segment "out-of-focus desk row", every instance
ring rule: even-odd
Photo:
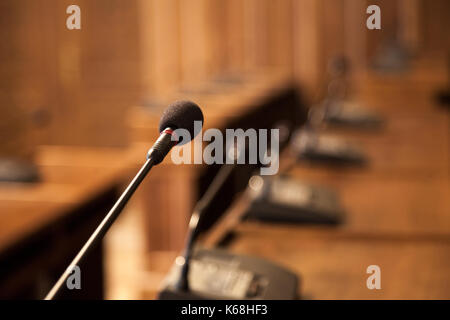
[[[449,115],[434,104],[432,98],[432,88],[436,89],[425,76],[425,85],[414,91],[418,84],[417,79],[410,80],[407,75],[389,80],[389,85],[383,85],[383,76],[367,80],[363,95],[355,101],[375,108],[381,112],[387,123],[378,132],[358,132],[332,127],[323,127],[324,132],[337,134],[359,144],[368,154],[369,162],[367,166],[358,168],[324,167],[297,162],[290,152],[285,152],[281,158],[281,166],[289,176],[308,182],[335,188],[340,196],[347,215],[340,226],[317,226],[259,222],[250,220],[241,220],[248,207],[249,197],[245,193],[238,196],[234,204],[210,231],[203,238],[203,245],[207,247],[219,246],[235,253],[263,257],[291,269],[301,278],[300,291],[303,298],[314,299],[450,299],[450,277],[447,272],[450,268],[450,197],[449,156]],[[381,270],[381,290],[369,290],[365,284],[370,274],[366,274],[366,267],[377,264]]]

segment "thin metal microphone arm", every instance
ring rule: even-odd
[[[193,246],[199,234],[199,223],[203,213],[207,207],[211,204],[214,198],[219,192],[229,176],[230,176],[237,164],[224,164],[222,166],[209,187],[197,204],[190,219],[185,247],[183,254],[183,262],[181,266],[180,274],[178,280],[175,285],[177,289],[186,291],[189,290],[189,284],[188,277],[190,261],[193,249]]]
[[[159,164],[177,142],[176,140],[172,139],[173,129],[169,127],[162,131],[159,137],[148,153],[146,161],[140,170],[102,221],[67,268],[45,298],[45,300],[52,300],[59,292],[63,287],[67,279],[72,272],[75,266],[79,265],[83,259],[102,239],[111,226],[120,214],[129,200],[148,173],[153,166]]]
[[[123,209],[140,184],[153,166],[154,162],[153,158],[148,158],[137,174],[105,217],[67,268],[45,298],[45,300],[52,300],[60,291],[64,286],[67,279],[73,271],[74,267],[79,265],[83,259],[101,240],[114,222],[120,214]]]

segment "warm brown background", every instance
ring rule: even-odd
[[[238,235],[228,249],[242,254],[259,255],[289,267],[305,278],[306,294],[313,298],[448,298],[449,191],[449,114],[432,100],[433,95],[448,82],[450,2],[446,0],[92,0],[1,0],[0,8],[0,155],[34,159],[43,177],[39,184],[0,185],[0,209],[4,223],[0,227],[1,244],[6,247],[49,225],[53,231],[55,217],[70,217],[74,209],[91,203],[102,191],[116,189],[133,174],[154,137],[159,114],[149,112],[145,105],[173,100],[182,88],[200,87],[216,76],[237,75],[253,79],[230,94],[199,95],[199,100],[207,101],[208,127],[227,124],[229,118],[239,118],[240,111],[259,106],[272,94],[292,81],[304,94],[305,108],[323,98],[328,80],[327,65],[334,56],[344,54],[351,61],[351,98],[380,112],[388,120],[382,131],[374,133],[334,132],[363,146],[371,161],[370,169],[340,171],[299,165],[290,172],[293,176],[336,188],[349,212],[347,222],[339,229],[317,233],[305,227],[263,225],[244,223],[234,226]],[[188,219],[198,195],[199,167],[171,165],[162,165],[145,181],[121,218],[114,226],[106,240],[107,298],[154,298],[160,283],[183,244]],[[70,253],[61,249],[65,241],[52,241],[52,258],[36,255],[40,273],[10,278],[26,282],[28,286],[10,285],[30,293],[29,286],[37,290],[31,297],[41,297],[60,270],[49,270],[48,265]],[[382,46],[392,39],[409,51],[411,66],[405,74],[378,74],[369,67]],[[374,294],[364,287],[365,275],[361,266],[372,262],[373,257],[383,262],[392,289]],[[66,30],[66,9],[71,3],[81,6],[82,30]],[[366,30],[366,9],[371,3],[381,6],[382,30]],[[100,218],[111,205],[110,197],[101,209],[91,210]],[[76,251],[87,235],[73,231],[79,238],[71,244]],[[67,237],[65,228],[54,228],[58,238]],[[10,291],[9,296],[24,297],[21,293]]]
[[[346,53],[352,60],[354,69],[363,68],[381,42],[389,36],[397,36],[416,55],[441,54],[449,49],[449,21],[445,15],[450,11],[449,2],[444,0],[425,1],[421,0],[375,1],[341,0],[232,0],[228,1],[210,0],[149,0],[43,1],[5,0],[0,3],[0,82],[1,134],[0,149],[2,153],[30,153],[34,146],[41,144],[65,144],[99,146],[122,146],[128,143],[124,120],[127,107],[151,99],[182,83],[189,84],[223,72],[244,71],[273,66],[285,68],[314,98],[322,80],[328,59],[337,53]],[[379,4],[382,12],[382,31],[368,31],[365,26],[367,4]],[[69,4],[78,4],[82,11],[82,31],[70,31],[65,28],[66,9]]]

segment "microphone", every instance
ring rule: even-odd
[[[199,132],[194,132],[194,121],[200,121],[203,125],[203,114],[200,108],[195,103],[188,101],[177,101],[169,106],[163,113],[159,125],[160,136],[147,154],[147,160],[112,208],[96,229],[47,295],[44,300],[52,300],[61,290],[72,271],[83,259],[102,239],[111,226],[120,214],[127,203],[145,177],[153,166],[162,162],[166,155],[170,152],[171,148],[177,144],[189,142]],[[172,137],[177,129],[186,129],[190,134],[185,141],[177,141],[176,136],[174,140]]]
[[[155,165],[161,162],[175,144],[181,145],[189,142],[191,140],[183,141],[178,141],[174,144],[175,140],[171,138],[176,129],[183,129],[188,131],[191,139],[196,136],[199,132],[195,132],[195,121],[199,121],[203,124],[204,118],[201,110],[198,105],[190,101],[181,100],[173,103],[163,112],[159,125],[160,136],[148,153],[147,158],[152,158]]]

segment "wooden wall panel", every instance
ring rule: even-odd
[[[352,73],[351,72],[351,77],[357,76],[359,74],[365,69],[367,64],[366,47],[365,45],[366,41],[366,19],[367,17],[365,13],[367,8],[364,1],[356,0],[344,0],[344,11],[343,15],[344,25],[344,54],[350,61]]]
[[[1,4],[0,34],[4,40],[0,46],[0,103],[5,117],[0,121],[3,134],[2,145],[11,152],[6,146],[6,139],[13,145],[36,145],[41,143],[121,146],[127,143],[124,119],[128,107],[175,89],[181,83],[188,84],[204,80],[221,73],[255,71],[264,68],[281,68],[293,73],[306,93],[313,97],[325,78],[326,65],[332,56],[344,52],[350,59],[356,74],[363,71],[381,44],[391,37],[397,37],[415,53],[424,54],[449,50],[449,2],[444,0],[378,0],[370,1],[348,0],[143,0],[51,0],[38,3],[31,0],[3,0]],[[368,31],[365,27],[366,7],[370,4],[379,4],[382,10],[382,31]],[[66,8],[70,4],[79,4],[82,9],[82,30],[70,31],[65,28]]]
[[[345,35],[345,19],[344,12],[345,8],[343,0],[336,0],[334,1],[324,1],[322,8],[322,18],[321,16],[323,44],[322,46],[324,63],[327,65],[330,59],[338,55],[342,55],[344,51],[346,38]]]
[[[17,1],[7,0],[0,3],[0,36],[2,40],[0,47],[0,110],[1,114],[0,121],[0,153],[4,155],[32,158],[34,146],[48,137],[47,118],[53,99],[51,95],[52,89],[46,84],[54,82],[54,70],[50,62],[52,57],[48,52],[51,48],[45,30],[53,22],[47,22],[44,27],[41,20],[48,8],[48,3],[41,4],[22,0]]]
[[[420,9],[422,13],[421,17],[423,22],[421,27],[423,34],[423,49],[435,53],[444,52],[448,54],[450,51],[450,39],[449,35],[450,31],[450,1],[446,0],[436,0],[430,1],[422,0]]]
[[[321,16],[322,2],[315,0],[295,0],[293,12],[294,16],[294,51],[295,59],[294,64],[295,72],[295,76],[300,85],[309,97],[317,95],[317,90],[320,85],[320,81],[324,71],[321,37]]]
[[[422,0],[399,0],[399,20],[400,24],[399,29],[399,36],[402,41],[407,49],[412,53],[417,53],[420,49],[422,43],[423,31],[422,33],[423,22],[421,17],[422,5]]]
[[[344,53],[351,62],[352,76],[363,74],[382,47],[395,43],[408,50],[410,54],[418,56],[425,56],[448,53],[450,40],[447,34],[450,29],[448,16],[450,11],[448,1],[402,0],[375,0],[371,1],[349,0],[293,0],[294,38],[294,73],[300,85],[313,100],[320,98],[321,93],[320,89],[326,78],[326,67],[331,58],[337,54]],[[366,26],[367,15],[366,8],[373,3],[381,8],[381,30],[368,30]]]
[[[245,67],[245,52],[244,13],[245,1],[241,0],[230,0],[226,2],[226,15],[227,19],[226,24],[226,30],[224,35],[225,41],[225,48],[227,60],[226,61],[226,70],[232,73],[238,72],[238,73],[243,71]]]
[[[208,35],[209,31],[208,18],[208,13],[206,9],[207,0],[180,0],[180,14],[179,18],[180,26],[180,51],[181,73],[181,80],[183,84],[188,84],[205,79],[211,72],[210,67],[211,59],[209,51]]]
[[[140,39],[139,45],[141,54],[140,76],[142,83],[142,92],[144,100],[151,100],[155,98],[155,95],[163,94],[174,89],[179,83],[181,79],[180,56],[180,43],[179,0],[168,0],[164,1],[156,0],[138,0],[138,19]]]
[[[216,75],[226,73],[228,68],[227,36],[230,11],[228,10],[229,6],[226,1],[218,0],[208,0],[206,4],[207,18],[207,33],[206,33],[208,44],[208,60],[209,64],[208,69],[212,75]]]
[[[292,73],[293,57],[293,18],[292,13],[293,5],[292,0],[281,0],[279,1],[270,1],[268,5],[268,47],[269,57],[268,59],[271,66],[285,69]]]
[[[59,97],[58,110],[55,116],[54,129],[55,134],[51,142],[57,144],[75,144],[99,146],[118,146],[125,145],[127,141],[124,120],[126,110],[130,105],[138,102],[140,93],[138,35],[138,30],[136,18],[137,8],[134,1],[118,0],[102,0],[98,1],[79,1],[82,12],[82,29],[73,31],[60,26],[56,37],[58,52],[58,69]],[[68,1],[59,1],[54,19],[60,23],[65,23],[66,16],[64,8],[72,2]]]
[[[293,61],[293,18],[292,11],[293,5],[291,0],[269,1],[271,0],[244,0],[243,11],[243,18],[244,24],[243,29],[244,37],[244,69],[248,71],[253,71],[266,68],[277,68],[292,71]]]
[[[2,29],[11,38],[11,42],[0,51],[9,58],[1,60],[3,73],[1,79],[7,83],[9,98],[2,98],[9,107],[14,106],[15,112],[23,114],[24,122],[31,122],[31,131],[17,129],[22,136],[24,131],[30,132],[25,139],[29,145],[45,144],[108,145],[124,145],[127,141],[124,121],[125,111],[130,105],[137,103],[139,95],[138,65],[139,61],[137,15],[135,1],[118,0],[80,1],[57,0],[41,2],[26,0],[12,1],[2,2],[2,13],[11,18],[1,19],[5,25]],[[81,8],[82,30],[66,30],[66,8],[71,4],[78,4]]]

